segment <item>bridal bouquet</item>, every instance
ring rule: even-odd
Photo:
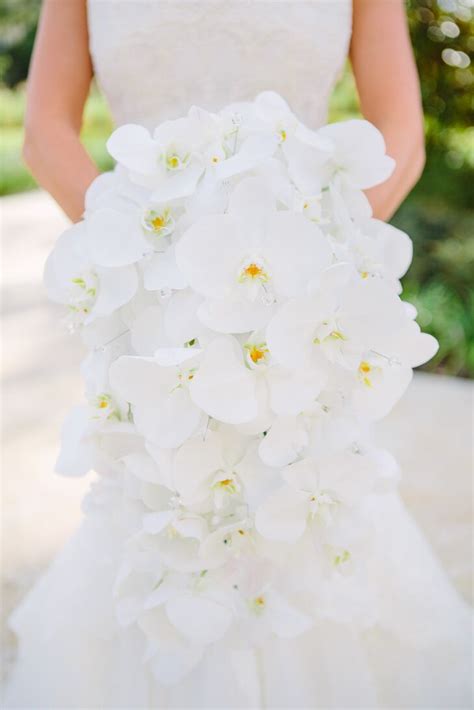
[[[82,365],[88,402],[72,410],[64,425],[62,447],[55,469],[76,476],[92,470],[121,482],[130,527],[115,585],[115,608],[120,624],[138,626],[146,640],[146,659],[159,682],[174,683],[198,663],[211,643],[240,648],[257,646],[272,637],[294,638],[324,619],[345,620],[366,627],[377,621],[377,601],[369,573],[372,546],[370,510],[397,480],[397,467],[390,454],[372,445],[369,423],[386,415],[405,390],[415,368],[436,353],[437,341],[419,331],[414,307],[400,299],[400,278],[409,266],[413,252],[408,235],[372,217],[364,190],[384,181],[395,167],[378,130],[365,120],[352,120],[309,131],[292,113],[281,96],[265,91],[251,103],[232,104],[216,115],[193,106],[186,117],[160,124],[152,134],[139,125],[118,127],[106,144],[118,166],[95,180],[87,194],[84,218],[60,237],[45,266],[44,280],[50,299],[66,305],[68,326],[79,332],[89,351]]]

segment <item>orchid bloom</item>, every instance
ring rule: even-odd
[[[313,366],[327,371],[328,363],[335,363],[350,370],[355,370],[360,362],[362,353],[368,349],[376,334],[387,334],[400,328],[406,318],[403,304],[388,286],[378,279],[363,280],[355,277],[354,269],[347,264],[339,264],[328,269],[315,282],[309,295],[286,301],[277,312],[267,327],[267,341],[276,360],[289,368]]]
[[[303,459],[283,469],[282,476],[285,483],[268,497],[256,512],[256,529],[265,537],[275,540],[294,542],[300,538],[311,523],[317,521],[323,524],[330,524],[334,509],[341,505],[351,507],[358,504],[373,488],[376,476],[376,462],[371,461],[371,457],[349,451],[344,451],[317,462]]]
[[[373,219],[364,219],[353,223],[350,229],[346,231],[347,238],[341,241],[334,239],[333,248],[340,261],[349,261],[353,263],[362,279],[380,277],[387,281],[396,292],[401,293],[400,278],[405,274],[412,259],[412,243],[408,236],[400,230],[379,220]]]
[[[307,283],[331,263],[331,252],[327,241],[318,228],[299,215],[284,211],[276,211],[274,198],[264,182],[256,178],[245,178],[231,195],[227,214],[207,217],[197,221],[183,236],[176,246],[177,265],[191,287],[206,299],[199,310],[199,317],[205,325],[220,332],[244,332],[264,327],[274,312],[276,304],[288,298],[303,294]]]
[[[111,268],[101,266],[95,263],[88,249],[85,222],[79,222],[64,232],[57,241],[45,264],[43,279],[49,298],[53,301],[67,305],[69,310],[68,321],[73,328],[92,323],[95,319],[110,315],[132,299],[138,289],[138,276],[134,266],[126,266]]]

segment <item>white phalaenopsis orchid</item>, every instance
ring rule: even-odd
[[[256,528],[263,536],[273,540],[295,542],[305,531],[308,525],[314,521],[324,525],[330,525],[333,516],[337,514],[339,506],[350,507],[357,505],[373,490],[379,463],[373,451],[365,456],[356,449],[341,452],[317,461],[303,459],[283,469],[282,474],[285,484],[271,494],[268,500],[264,502],[256,512]]]
[[[153,355],[158,348],[196,348],[208,342],[215,337],[197,318],[197,309],[203,299],[188,289],[182,289],[171,294],[168,298],[144,304],[137,315],[130,320],[130,335],[131,345],[137,355]]]
[[[184,221],[184,204],[182,200],[173,200],[166,202],[154,200],[150,189],[125,181],[123,177],[115,177],[116,189],[101,189],[100,194],[89,200],[92,204],[87,211],[85,238],[89,254],[94,263],[102,267],[121,267],[136,263],[142,272],[144,289],[152,291],[162,291],[172,289],[183,289],[187,283],[177,269],[175,260],[173,240],[180,231],[180,226]]]
[[[280,416],[274,420],[262,439],[259,446],[259,455],[268,466],[279,468],[292,463],[301,458],[308,456],[321,457],[322,453],[328,454],[338,450],[342,447],[350,444],[358,434],[359,423],[354,414],[352,404],[346,395],[335,393],[327,389],[330,382],[313,403],[296,416]]]
[[[300,191],[307,195],[319,195],[321,191],[325,174],[324,167],[329,160],[334,151],[334,146],[331,140],[323,136],[320,131],[312,131],[303,125],[292,112],[286,102],[276,92],[263,92],[255,99],[255,108],[257,117],[273,131],[279,142],[283,154],[287,163],[289,176]]]
[[[206,299],[199,311],[199,317],[208,327],[221,332],[244,332],[264,327],[273,313],[276,305],[288,298],[304,294],[307,283],[331,263],[331,252],[328,242],[318,228],[299,215],[286,210],[277,211],[273,194],[261,179],[247,178],[238,185],[231,197],[227,214],[203,218],[187,231],[177,245],[176,254],[178,265],[191,287]]]
[[[165,448],[177,447],[196,431],[202,420],[202,410],[191,400],[189,388],[196,370],[198,357],[193,350],[182,348],[176,354],[175,360],[162,364],[155,357],[123,356],[117,359],[110,367],[110,380],[113,392],[117,392],[121,397],[131,404],[133,418],[138,430],[148,439]]]
[[[346,230],[344,241],[333,241],[333,249],[339,260],[352,262],[358,271],[361,277],[365,279],[376,276],[381,277],[390,282],[396,292],[401,292],[401,286],[398,280],[406,273],[412,258],[412,243],[408,236],[400,230],[379,220],[373,219],[365,219],[352,223],[350,229]]]
[[[308,295],[286,301],[272,319],[267,328],[267,342],[276,360],[289,368],[307,367],[311,365],[324,371],[331,362],[351,370],[356,369],[365,351],[369,349],[376,334],[385,335],[400,329],[407,317],[402,302],[390,288],[379,279],[362,279],[350,265],[342,263],[328,268],[312,285]]]
[[[192,112],[188,117],[165,122],[154,131],[153,136],[142,126],[131,124],[122,126],[115,130],[107,144],[108,150],[118,163],[126,168],[134,181],[153,189],[153,197],[161,201],[185,197],[192,194],[200,177],[205,169],[204,152],[214,137],[208,122],[200,121],[201,115]],[[216,146],[217,155],[221,159],[223,151],[221,147]]]
[[[205,435],[191,438],[177,450],[173,463],[173,484],[183,505],[192,508],[197,507],[201,511],[212,512],[221,517],[233,515],[244,506],[247,511],[254,509],[265,496],[275,477],[274,471],[267,468],[259,458],[255,447],[249,448],[249,438],[232,431],[221,429],[217,431],[208,430]]]
[[[367,121],[363,120],[354,119],[325,126],[318,131],[319,136],[326,139],[332,143],[333,150],[326,166],[327,177],[326,184],[337,178],[343,185],[358,188],[362,190],[372,187],[384,181],[389,178],[395,167],[395,161],[390,157],[386,155],[386,148],[384,139],[380,131]]]
[[[113,591],[117,621],[144,635],[146,662],[159,684],[175,684],[195,667],[211,648],[232,645],[237,651],[272,639],[297,637],[325,618],[367,629],[377,619],[377,589],[370,565],[374,543],[371,519],[380,499],[399,479],[395,461],[371,442],[370,422],[383,417],[403,394],[415,368],[434,355],[438,343],[415,323],[416,309],[400,299],[401,280],[412,258],[411,240],[404,232],[373,218],[365,190],[387,179],[394,167],[381,133],[366,121],[348,121],[312,130],[303,125],[280,95],[266,90],[252,102],[234,104],[215,114],[193,106],[187,116],[163,123],[151,133],[140,125],[119,126],[107,143],[118,164],[112,172],[98,177],[86,192],[84,219],[61,235],[45,266],[44,281],[51,300],[65,304],[89,352],[82,365],[86,403],[72,410],[64,425],[56,471],[79,476],[92,468],[107,479],[109,491],[127,510],[127,536]]]
[[[244,437],[227,452],[224,443],[216,432],[208,431],[204,437],[194,437],[185,442],[176,453],[174,460],[173,475],[174,485],[184,506],[203,506],[210,511],[233,508],[235,499],[241,500],[243,489],[243,483],[237,471],[238,465],[245,452]]]
[[[234,601],[238,622],[235,631],[235,636],[238,642],[246,644],[258,644],[274,636],[287,639],[296,637],[303,633],[313,626],[314,622],[313,618],[302,610],[288,598],[280,583],[281,572],[278,567],[269,561],[250,556],[237,570],[234,579],[235,597]]]
[[[417,323],[407,319],[401,328],[389,333],[374,335],[371,349],[361,360],[357,369],[355,387],[353,391],[354,406],[359,415],[370,420],[379,419],[387,415],[406,390],[412,378],[412,368],[425,363],[435,355],[438,349],[438,343],[433,336],[421,332]]]
[[[122,266],[137,262],[157,250],[163,251],[166,244],[165,238],[173,234],[180,212],[178,204],[151,202],[150,191],[140,186],[130,185],[121,194],[113,193],[106,196],[97,208],[91,211],[86,222],[86,237],[89,250],[95,263],[109,267]]]
[[[180,503],[170,496],[167,502],[163,501],[163,510],[145,514],[143,521],[143,532],[154,536],[156,548],[161,558],[168,568],[182,572],[193,572],[201,570],[205,564],[198,556],[200,544],[208,531],[207,522],[202,516],[190,513],[181,507]]]
[[[43,279],[50,299],[58,303],[67,304],[69,311],[68,323],[73,327],[91,323],[97,318],[111,315],[133,297],[138,287],[138,275],[134,266],[125,266],[113,268],[107,268],[95,263],[88,248],[85,223],[78,223],[62,234],[45,263]]]
[[[57,473],[69,476],[83,476],[93,469],[101,474],[116,473],[122,470],[121,457],[140,446],[136,430],[128,419],[126,412],[120,410],[113,398],[107,392],[99,395],[87,406],[78,405],[70,411],[63,424],[61,434],[61,447],[54,468]],[[108,413],[103,415],[104,408]]]
[[[242,346],[241,356],[244,363],[249,372],[247,376],[249,382],[253,381],[254,389],[258,408],[256,424],[258,432],[263,430],[259,422],[266,422],[270,424],[275,415],[296,415],[311,405],[315,400],[325,382],[324,373],[313,368],[299,369],[289,369],[274,362],[266,341],[264,331],[255,331],[246,338]],[[224,377],[227,372],[230,378],[234,362],[230,359],[220,362],[218,368]],[[237,392],[235,402],[229,404],[234,407],[242,395]]]
[[[210,571],[203,570],[192,575],[185,575],[171,572],[164,576],[162,580],[145,602],[145,609],[153,609],[164,605],[167,617],[171,623],[188,641],[201,644],[207,644],[219,640],[229,628],[233,620],[233,599],[232,588],[225,585],[221,574]]]
[[[113,363],[110,369],[111,386],[124,399],[131,404],[135,423],[144,436],[164,447],[174,447],[179,445],[196,430],[202,418],[202,413],[225,422],[236,424],[248,422],[257,417],[258,409],[256,388],[253,376],[246,367],[237,341],[228,335],[213,339],[203,351],[200,347],[162,348],[156,351],[154,357],[122,356]]]
[[[211,417],[230,424],[239,424],[251,421],[258,415],[258,405],[256,385],[251,373],[245,366],[241,350],[237,340],[230,336],[220,336],[211,341],[204,351],[190,386],[190,393],[193,400],[199,407]]]

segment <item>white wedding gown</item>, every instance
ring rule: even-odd
[[[33,708],[400,708],[470,708],[471,616],[395,491],[367,512],[374,526],[375,554],[370,582],[379,590],[377,626],[362,630],[343,618],[322,622],[296,639],[273,639],[257,650],[230,651],[222,641],[210,647],[201,663],[176,685],[163,687],[154,679],[144,659],[144,640],[136,628],[123,629],[114,619],[113,588],[124,545],[135,522],[118,480],[103,478],[94,484],[84,503],[84,523],[10,619],[19,640],[19,656],[7,689],[5,707]],[[117,124],[136,122],[152,127],[164,119],[180,116],[194,103],[212,111],[232,101],[252,99],[260,90],[273,89],[285,96],[297,115],[312,128],[325,122],[329,94],[346,59],[351,32],[351,0],[88,0],[90,43],[97,79],[108,100]]]

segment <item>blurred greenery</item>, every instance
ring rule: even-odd
[[[23,140],[23,129],[22,125],[26,99],[25,88],[24,84],[19,84],[13,90],[0,85],[0,195],[6,195],[33,188],[37,185],[20,158]],[[81,136],[86,148],[101,170],[107,170],[112,167],[113,162],[105,149],[105,142],[113,127],[113,123],[104,100],[96,88],[93,88],[86,104]]]
[[[0,0],[0,82],[12,87],[26,78],[29,63],[34,41],[40,4],[40,0]]]
[[[417,307],[420,326],[440,341],[440,351],[425,368],[432,371],[474,377],[474,294],[472,288],[472,275],[474,271],[474,210],[472,206],[472,186],[474,182],[474,74],[472,62],[474,47],[474,12],[472,0],[408,0],[407,7],[410,30],[421,80],[426,129],[427,162],[422,178],[394,216],[392,223],[409,233],[414,243],[414,259],[408,275],[404,279],[404,297]],[[0,0],[0,194],[4,195],[33,188],[36,184],[21,162],[22,126],[25,103],[25,80],[34,39],[40,2],[36,0]],[[94,86],[85,109],[82,138],[87,149],[102,170],[110,169],[112,163],[105,150],[105,141],[112,129],[112,122],[105,101]],[[349,66],[333,94],[330,109],[330,120],[340,120],[359,115],[357,96]]]

